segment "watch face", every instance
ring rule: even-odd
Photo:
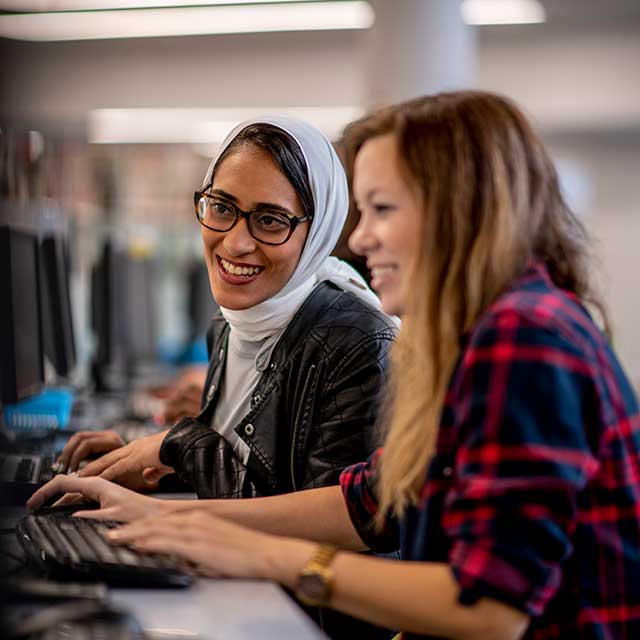
[[[299,578],[298,589],[308,600],[315,602],[323,602],[326,597],[328,586],[326,582],[322,576],[318,574],[304,574]]]

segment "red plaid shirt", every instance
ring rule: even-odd
[[[449,385],[436,448],[417,506],[411,508],[400,523],[389,518],[385,530],[376,533],[371,525],[377,509],[375,486],[377,452],[367,462],[345,469],[340,480],[352,521],[365,542],[375,551],[387,551],[400,546],[404,560],[448,563],[460,589],[459,602],[469,605],[484,595],[516,607],[532,617],[525,639],[640,640],[640,417],[636,397],[607,341],[574,297],[554,286],[542,264],[536,264],[484,313],[469,336]]]

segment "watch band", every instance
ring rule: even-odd
[[[327,568],[330,564],[339,549],[335,546],[330,544],[321,544],[316,550],[314,554],[305,567],[306,568],[311,565],[316,564],[322,567]]]
[[[328,604],[331,596],[333,579],[333,574],[329,566],[339,549],[332,544],[321,544],[303,568],[300,574],[295,591],[296,597],[305,604],[322,608]]]

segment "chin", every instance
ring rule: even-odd
[[[397,300],[383,295],[380,297],[381,301],[382,310],[388,315],[393,316],[398,316],[402,315],[402,307]]]

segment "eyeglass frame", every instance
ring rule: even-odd
[[[215,197],[211,194],[205,192],[212,187],[212,182],[203,189],[194,191],[194,200],[195,214],[198,221],[202,226],[212,231],[220,233],[226,233],[235,227],[241,217],[245,219],[249,233],[257,242],[271,246],[279,246],[285,244],[291,237],[299,223],[313,219],[313,215],[297,216],[289,216],[283,213],[277,212],[289,221],[289,232],[286,238],[281,242],[269,242],[258,238],[253,234],[250,221],[250,216],[254,213],[260,212],[259,208],[247,211],[243,210],[232,202],[225,201],[224,204],[234,211],[235,218],[230,227],[224,230],[216,229],[204,223],[201,219],[198,213],[198,204],[201,198],[205,197],[210,198]]]

